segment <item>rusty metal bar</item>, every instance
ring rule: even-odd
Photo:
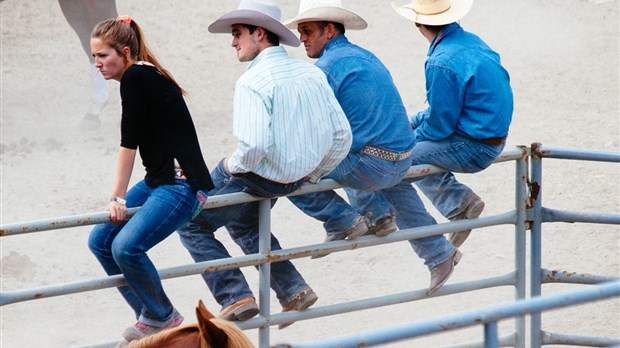
[[[620,153],[611,151],[597,151],[578,149],[573,149],[550,147],[544,147],[539,143],[535,143],[537,144],[536,148],[532,147],[532,154],[535,154],[540,157],[560,159],[564,159],[588,161],[607,162],[620,163]]]
[[[527,286],[526,279],[527,272],[526,261],[527,250],[526,245],[526,227],[527,209],[529,205],[528,184],[528,168],[527,157],[517,159],[515,163],[515,210],[517,215],[515,222],[515,253],[514,258],[517,277],[517,281],[515,289],[515,300],[525,299],[527,295],[526,290]],[[515,338],[515,347],[520,348],[525,348],[525,340],[526,326],[525,317],[515,317],[515,324],[516,333]],[[521,152],[529,155],[529,150],[525,147],[520,147]]]
[[[542,262],[542,195],[543,188],[542,177],[542,156],[540,156],[540,149],[542,145],[538,143],[533,143],[531,147],[530,189],[531,193],[531,215],[532,221],[530,221],[531,226],[530,279],[530,296],[532,298],[541,296],[542,290],[542,276],[541,272]],[[530,348],[540,348],[541,342],[541,327],[542,323],[541,312],[531,314],[530,323]]]
[[[547,270],[549,269],[541,269],[542,279],[542,283],[557,283],[580,284],[589,284],[589,285],[602,283],[616,280],[620,279],[620,277],[614,277],[599,275],[595,275],[589,274],[555,270]]]

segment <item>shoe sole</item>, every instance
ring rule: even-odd
[[[398,230],[398,228],[394,222],[391,222],[391,223],[387,225],[387,228],[383,228],[374,233],[376,234],[375,235],[379,237],[384,237]]]
[[[433,294],[443,286],[454,272],[454,268],[457,266],[461,259],[463,255],[462,252],[461,253],[458,249],[453,257],[453,266],[451,270],[445,277],[433,290],[429,289],[427,292],[428,297],[429,296]]]
[[[305,310],[311,306],[315,304],[318,299],[318,297],[315,293],[311,293],[307,295],[291,310],[296,310],[301,311]],[[287,323],[278,325],[278,330],[281,330],[293,324],[295,322],[290,322],[292,323]]]
[[[340,241],[338,240],[353,239],[359,237],[365,234],[368,230],[368,228],[364,229],[362,229],[355,231],[353,231],[347,234],[343,233],[335,235],[329,235],[326,237],[325,242]],[[320,254],[311,256],[311,259],[315,259],[324,257],[330,254],[331,253],[327,253],[323,254]]]
[[[358,227],[360,223],[361,225],[362,223],[361,228],[351,228],[351,230],[346,233],[346,239],[354,239],[358,237],[360,237],[364,235],[368,232],[369,228],[364,220],[362,222],[358,223],[359,224],[353,227]]]
[[[165,326],[148,333],[144,333],[133,326],[128,328],[124,331],[122,335],[124,339],[128,342],[136,341],[141,339],[158,333],[167,330],[180,326],[184,320],[184,317],[181,315],[177,316],[172,322]]]
[[[234,309],[219,318],[229,321],[244,321],[249,319],[257,315],[260,311],[258,307],[255,303],[248,303],[240,306]]]
[[[469,236],[472,230],[468,228],[468,230],[459,231],[451,234],[449,240],[455,247],[459,248],[466,240]],[[485,207],[485,203],[480,200],[471,210],[466,211],[465,219],[473,219],[478,218],[481,214]]]

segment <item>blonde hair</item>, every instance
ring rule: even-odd
[[[107,45],[113,48],[120,55],[124,57],[122,51],[123,47],[128,47],[130,51],[131,57],[139,61],[144,61],[153,64],[163,75],[174,83],[179,89],[184,96],[187,92],[176,82],[171,73],[162,66],[145,42],[143,33],[136,21],[126,16],[119,16],[118,18],[105,20],[97,24],[94,28],[91,34],[91,38],[97,38],[103,41]]]

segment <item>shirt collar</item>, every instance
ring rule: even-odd
[[[349,43],[348,39],[343,35],[345,34],[338,34],[338,35],[330,40],[324,47],[321,53],[321,57],[322,56],[324,52],[329,50],[339,45],[345,44]]]
[[[279,56],[287,55],[287,53],[285,49],[281,46],[272,46],[265,49],[255,57],[248,67],[248,70],[258,63],[259,62],[268,58],[268,57]]]
[[[461,25],[456,22],[455,22],[445,26],[444,29],[440,32],[441,36],[436,35],[434,39],[432,41],[429,48],[428,55],[429,56],[433,53],[438,44],[446,37],[450,35],[455,31],[460,29],[461,30],[462,30]]]

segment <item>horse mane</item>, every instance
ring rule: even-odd
[[[233,323],[229,321],[222,319],[216,318],[209,320],[217,327],[225,332],[228,338],[228,345],[224,348],[254,348],[253,344],[245,334]]]
[[[216,318],[209,312],[200,300],[195,312],[199,323],[190,324],[163,331],[154,335],[146,337],[140,340],[130,342],[129,344],[116,347],[133,348],[152,348],[156,347],[179,348],[254,348],[253,344],[245,334],[233,323],[222,319]]]
[[[201,344],[201,337],[197,324],[190,324],[163,331],[157,334],[149,336],[139,340],[133,341],[126,345],[120,345],[116,347],[129,348],[143,348],[164,347],[187,348],[204,348]]]

